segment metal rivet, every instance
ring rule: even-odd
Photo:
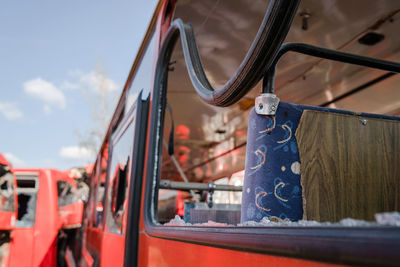
[[[366,119],[362,119],[361,121],[362,125],[366,125],[367,124],[367,120]]]

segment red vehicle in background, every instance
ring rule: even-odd
[[[400,233],[396,218],[400,218],[399,178],[400,124],[399,80],[400,66],[399,42],[400,2],[387,0],[319,1],[315,0],[229,1],[203,0],[159,0],[124,87],[88,180],[90,192],[84,214],[80,257],[75,265],[92,267],[115,266],[328,266],[332,263],[357,265],[398,266],[400,261]]]
[[[16,186],[16,181],[15,176],[13,173],[12,166],[2,154],[0,154],[0,266],[6,266],[8,262],[9,246],[11,239],[11,233],[15,226],[16,219],[17,213],[16,207],[18,207],[17,199],[15,190]]]
[[[65,266],[68,262],[68,257],[72,257],[72,253],[68,248],[68,242],[72,242],[73,237],[81,225],[83,204],[77,194],[77,187],[75,182],[67,173],[51,169],[17,169],[15,172],[17,182],[18,208],[18,215],[15,228],[11,237],[10,250],[10,254],[8,266]]]

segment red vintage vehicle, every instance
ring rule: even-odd
[[[326,1],[307,0],[235,1],[182,1],[164,0],[159,2],[131,70],[89,179],[90,195],[84,213],[81,258],[76,258],[76,264],[82,266],[319,266],[336,265],[397,265],[400,261],[400,233],[398,220],[400,207],[399,189],[400,132],[399,77],[400,67],[399,40],[400,3],[392,0]]]
[[[7,160],[1,153],[0,156],[0,266],[7,266],[8,262],[9,246],[11,239],[12,231],[14,230],[17,214],[17,209],[18,205],[15,188],[16,188],[16,181],[11,164]]]
[[[16,226],[12,234],[12,240],[10,246],[10,257],[8,266],[65,266],[68,256],[72,258],[71,249],[67,250],[67,244],[75,235],[77,230],[81,226],[83,203],[79,199],[76,192],[76,185],[73,179],[68,176],[65,172],[51,169],[16,169],[15,172],[17,182],[18,206],[18,217],[16,222]]]

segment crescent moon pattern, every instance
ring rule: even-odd
[[[276,124],[276,121],[275,116],[271,116],[266,115],[266,118],[270,118],[272,117],[273,121],[273,125],[270,127],[264,130],[258,132],[261,133],[265,133],[271,131],[275,128]]]
[[[280,144],[285,143],[291,139],[292,135],[292,131],[290,127],[287,125],[285,124],[281,126],[282,128],[283,129],[289,131],[289,136],[287,138],[280,141],[278,141],[276,142]]]
[[[284,202],[287,202],[288,200],[289,199],[285,199],[281,197],[277,194],[277,190],[279,187],[283,187],[281,188],[285,187],[285,183],[284,182],[280,182],[275,186],[274,190],[274,194],[276,198]]]
[[[257,149],[254,153],[257,155],[261,155],[262,159],[260,163],[257,165],[250,168],[251,169],[253,170],[258,168],[265,164],[266,158],[266,156],[264,152],[263,152],[259,149]]]
[[[262,198],[267,196],[268,194],[267,192],[263,191],[261,193],[260,191],[257,195],[256,193],[255,201],[255,205],[258,206],[256,207],[262,210],[267,212],[271,211],[271,209],[265,208],[261,206],[258,202],[258,198],[260,197]]]

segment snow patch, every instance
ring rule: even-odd
[[[400,212],[386,212],[382,213],[379,213],[375,214],[375,219],[377,223],[381,225],[400,226]]]
[[[213,227],[224,227],[233,226],[235,225],[231,225],[224,223],[220,223],[212,221],[209,220],[207,223],[200,223],[196,224],[186,223],[185,222],[179,215],[175,215],[175,217],[169,222],[164,224],[164,226],[194,226]]]
[[[305,227],[322,227],[320,226],[329,227],[336,227],[340,226],[349,227],[360,227],[383,226],[400,226],[400,212],[388,212],[386,213],[379,213],[375,214],[376,222],[347,218],[343,219],[338,222],[322,222],[303,220],[293,222],[288,219],[282,219],[273,216],[269,217],[264,217],[260,222],[250,221],[245,222],[237,225],[244,227],[267,227],[282,226]]]
[[[303,220],[293,222],[288,219],[282,219],[273,216],[269,217],[264,217],[261,221],[257,222],[253,221],[249,221],[241,223],[236,226],[243,227],[279,227],[283,226],[298,227],[359,227],[386,226],[396,226],[400,227],[400,212],[386,212],[384,213],[379,213],[375,214],[376,222],[355,219],[349,218],[345,218],[338,222],[322,222]],[[206,223],[196,224],[186,223],[178,214],[172,220],[164,225],[167,226],[194,226],[217,227],[233,227],[234,225],[209,221]]]
[[[164,226],[190,226],[193,225],[189,223],[185,223],[185,222],[179,215],[175,215],[175,217],[169,221],[170,222],[164,224]]]

